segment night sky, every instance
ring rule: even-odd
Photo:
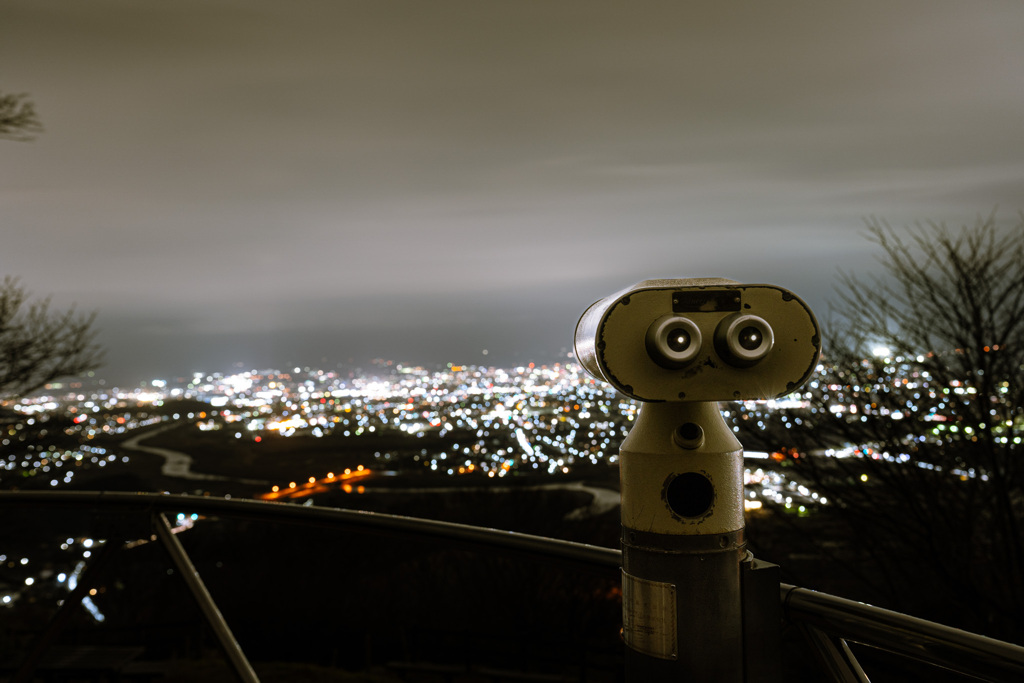
[[[839,269],[865,274],[878,270],[863,222],[874,215],[898,226],[929,219],[959,227],[998,207],[1001,221],[1015,222],[1024,198],[1024,2],[516,2],[90,1],[4,0],[0,5],[0,92],[30,94],[46,130],[30,143],[0,140],[0,275],[16,275],[31,292],[97,315],[108,362],[99,374],[120,382],[234,368],[316,366],[381,357],[416,363],[520,364],[565,359],[578,315],[595,300],[647,277],[720,277],[788,286],[825,317]]]

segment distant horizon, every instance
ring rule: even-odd
[[[406,368],[422,368],[426,370],[439,372],[454,368],[482,368],[512,370],[519,368],[564,366],[568,364],[579,364],[574,355],[542,360],[517,360],[503,363],[490,360],[486,356],[474,361],[419,362],[394,358],[368,358],[360,360],[351,359],[323,365],[316,363],[261,363],[251,364],[237,361],[221,365],[209,364],[180,372],[162,373],[133,372],[121,370],[118,374],[105,374],[102,367],[84,375],[67,376],[55,379],[47,385],[68,388],[71,384],[96,385],[112,388],[124,389],[154,386],[154,382],[186,382],[196,376],[217,376],[226,377],[239,374],[272,372],[287,375],[309,372],[335,373],[340,377],[372,377],[375,373]],[[32,394],[46,393],[46,389],[39,389]]]

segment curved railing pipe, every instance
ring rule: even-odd
[[[592,566],[619,568],[622,554],[619,550],[522,533],[448,522],[364,511],[251,500],[159,493],[14,491],[0,493],[0,505],[23,507],[33,505],[51,508],[62,507],[83,510],[103,509],[137,513],[192,512],[203,515],[247,518],[275,522],[337,526],[352,530],[371,532],[384,532],[420,538],[435,538],[518,552]]]
[[[1024,647],[881,608],[792,585],[781,584],[784,616],[791,620],[809,623],[831,635],[990,681],[1024,680]]]
[[[458,542],[614,570],[621,565],[621,551],[528,534],[425,519],[361,511],[250,500],[154,493],[33,491],[0,491],[0,507],[61,507],[80,511],[115,511],[151,515],[167,512],[192,512],[204,515],[254,519],[282,523],[313,524],[366,532],[378,532]],[[894,653],[989,681],[1024,680],[1024,647],[881,608],[787,584],[780,585],[783,614],[788,620],[808,624],[831,636]]]

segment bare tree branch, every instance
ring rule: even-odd
[[[33,140],[35,135],[43,130],[32,102],[27,99],[27,94],[6,94],[0,93],[0,139],[6,139],[20,141]]]
[[[6,277],[0,287],[0,396],[21,395],[33,391],[60,377],[83,374],[100,366],[103,353],[95,342],[94,314],[86,315],[78,314],[73,308],[63,312],[51,312],[49,298],[30,303],[28,294],[13,277]]]
[[[1024,250],[1024,214],[1012,229],[999,228],[994,212],[957,231],[935,223],[919,224],[901,233],[878,219],[867,222],[867,238],[879,247],[886,276],[867,283],[850,274],[841,274],[839,296],[842,318],[827,325],[824,370],[804,392],[807,406],[767,420],[770,439],[814,453],[841,446],[858,449],[850,458],[803,457],[791,464],[836,505],[830,507],[850,538],[869,545],[883,584],[890,584],[896,606],[915,593],[915,586],[930,581],[969,617],[963,626],[1015,638],[1024,635],[1018,615],[1024,611],[1024,533],[1024,466]],[[872,346],[889,348],[886,358],[873,355]]]

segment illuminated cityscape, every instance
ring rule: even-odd
[[[567,482],[598,476],[614,484],[618,447],[635,418],[639,406],[589,377],[574,363],[506,368],[453,365],[437,370],[380,361],[370,373],[351,376],[309,368],[197,374],[184,380],[153,380],[131,389],[56,383],[33,396],[4,404],[0,485],[7,489],[103,489],[103,475],[134,470],[143,459],[162,456],[161,480],[169,489],[207,495],[246,495],[260,499],[311,503],[324,493],[367,494],[403,476],[405,482],[455,480],[462,486],[494,486],[498,480]],[[781,453],[745,452],[748,512],[770,503],[804,515],[827,501],[780,468]],[[180,452],[150,445],[175,428],[194,438],[230,442],[256,453],[266,447],[274,460],[265,479],[207,473],[196,452]],[[4,557],[3,561],[18,581],[6,587],[0,600],[9,605],[39,581],[73,582],[78,562],[88,550],[85,539],[69,539],[60,546],[64,555],[77,550],[78,556],[47,577],[35,573],[32,557]],[[290,463],[298,453],[315,445],[345,444],[336,466],[310,472]],[[775,405],[738,404],[723,413],[737,432],[743,422],[760,423],[763,411],[794,404],[793,399]],[[617,504],[617,492],[605,489],[605,499]]]
[[[581,468],[616,464],[618,446],[635,418],[639,405],[590,378],[575,363],[510,368],[451,366],[439,371],[383,362],[374,377],[341,377],[336,373],[297,368],[290,372],[250,371],[232,374],[197,374],[186,382],[153,381],[133,390],[51,386],[48,392],[9,404],[2,443],[8,453],[0,483],[8,488],[24,480],[56,487],[71,483],[77,471],[129,462],[137,446],[124,437],[134,431],[159,424],[190,424],[198,433],[221,432],[253,446],[268,438],[323,438],[399,437],[397,448],[367,453],[366,469],[421,471],[451,476],[481,475],[491,479],[524,474],[569,475]],[[760,424],[761,411],[795,404],[793,399],[764,406],[741,404],[724,415],[735,423],[752,420]],[[766,453],[750,452],[748,459],[767,459]],[[429,449],[416,447],[425,438],[434,445]]]
[[[507,368],[449,365],[438,370],[377,360],[369,372],[326,371],[313,368],[201,373],[182,379],[149,381],[130,389],[83,383],[53,384],[31,396],[3,403],[0,415],[0,486],[9,490],[116,490],[116,474],[137,473],[132,483],[141,490],[250,498],[299,504],[331,504],[340,496],[365,496],[417,486],[479,488],[515,485],[574,486],[593,495],[594,503],[575,512],[583,516],[608,513],[617,508],[617,451],[636,416],[639,405],[591,378],[575,363]],[[768,423],[789,431],[813,414],[812,392],[828,392],[833,418],[903,420],[906,415],[864,401],[886,386],[916,392],[919,402],[905,406],[907,415],[922,411],[931,431],[917,439],[937,438],[956,428],[954,397],[970,397],[972,389],[965,381],[942,387],[908,363],[879,348],[875,386],[850,386],[831,368],[819,364],[817,377],[802,392],[775,401],[722,404],[724,417],[745,444],[779,436]],[[748,514],[811,515],[830,501],[788,467],[793,457],[873,458],[906,464],[909,454],[880,452],[864,444],[841,444],[803,455],[781,443],[764,450],[745,450],[745,508]],[[0,588],[0,604],[11,607],[35,591],[71,590],[99,539],[67,537],[57,547],[20,551],[0,549],[5,579]],[[98,622],[103,619],[102,601],[87,601],[86,607]],[[985,479],[985,473],[966,467],[953,471],[955,476]],[[245,468],[212,453],[244,454]],[[197,520],[181,514],[175,522],[182,531]],[[936,469],[929,461],[915,461],[918,467]],[[320,458],[303,459],[307,452],[321,452]],[[155,473],[148,480],[137,472]]]

